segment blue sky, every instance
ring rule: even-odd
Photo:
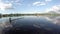
[[[4,14],[17,13],[43,13],[51,11],[58,12],[59,9],[60,11],[60,0],[0,0],[0,13]]]

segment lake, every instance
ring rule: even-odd
[[[26,33],[26,34],[32,34],[33,33],[33,34],[60,34],[60,16],[19,16],[19,17],[11,17],[11,20],[12,20],[11,24],[9,23],[9,17],[5,17],[5,18],[0,18],[0,33],[4,31],[4,34],[12,34],[13,33],[13,34],[16,34],[16,33],[22,33],[23,34],[23,33]],[[14,33],[15,31],[16,30],[18,32]],[[12,32],[9,32],[9,31],[12,31]],[[24,32],[22,33],[22,32]],[[13,31],[12,30],[13,30]],[[9,33],[8,33],[9,32]],[[28,33],[27,33],[28,32]]]

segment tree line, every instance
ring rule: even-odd
[[[34,14],[0,14],[0,18],[3,17],[10,17],[21,16],[47,16],[45,15],[52,16],[60,16],[60,14],[54,14],[42,13],[43,14],[38,13],[40,14],[36,13]]]

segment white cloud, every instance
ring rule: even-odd
[[[4,10],[13,8],[11,3],[6,4],[8,3],[3,3],[2,0],[0,0],[0,9],[4,11]]]
[[[47,12],[51,11],[58,12],[60,9],[60,5],[55,5],[57,6],[54,6],[46,10]]]
[[[35,6],[42,6],[47,4],[53,0],[45,0],[45,2],[39,2],[41,1],[35,2],[32,4]]]
[[[47,2],[53,1],[51,0],[44,0]]]
[[[42,6],[47,4],[43,2],[38,1],[40,2],[34,2],[33,5],[36,6]]]
[[[18,2],[17,3],[21,0],[17,0],[14,2]]]

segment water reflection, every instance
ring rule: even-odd
[[[8,19],[4,18],[5,19],[0,19],[1,24],[0,27],[0,28],[4,27],[2,28],[9,27],[12,25],[13,30],[15,27],[17,31],[18,30],[19,30],[20,27],[22,31],[23,30],[26,31],[30,29],[36,29],[34,28],[41,29],[45,32],[45,31],[48,32],[49,31],[49,33],[48,34],[50,33],[51,34],[51,33],[50,32],[54,32],[52,34],[58,34],[60,33],[60,16],[49,16],[51,17],[43,16],[21,16],[24,18],[18,17],[14,17],[16,18],[12,17],[13,22],[12,20],[12,24],[10,24],[8,23]],[[20,19],[19,20],[19,18],[20,18]],[[3,22],[5,23],[2,23]],[[9,25],[9,26],[8,27],[8,25]],[[0,29],[0,31],[1,31],[1,30]]]
[[[52,17],[48,17],[53,23],[60,26],[60,16],[56,17],[58,16],[53,17],[52,15]]]

